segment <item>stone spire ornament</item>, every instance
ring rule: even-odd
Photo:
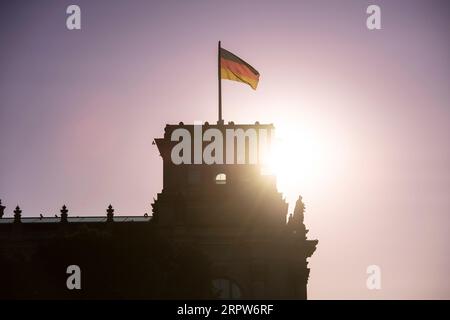
[[[21,223],[21,215],[22,211],[18,205],[17,205],[14,211],[14,223]]]
[[[0,198],[0,219],[3,217],[5,208],[7,207],[5,206],[4,205],[3,207],[2,202]]]
[[[60,221],[62,223],[67,223],[68,221],[68,210],[66,206],[67,205],[63,205],[62,209],[60,210],[61,214]]]
[[[111,204],[110,204],[107,209],[106,211],[107,213],[107,222],[114,222],[114,210]]]

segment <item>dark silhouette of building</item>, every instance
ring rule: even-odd
[[[84,261],[87,266],[98,256],[98,268],[102,265],[96,277],[92,271],[89,281],[100,281],[98,286],[87,284],[84,293],[68,295],[64,278],[55,278],[46,271],[40,274],[46,280],[16,294],[8,294],[4,286],[2,296],[46,298],[56,296],[90,298],[230,298],[259,299],[306,299],[309,271],[307,260],[315,251],[318,240],[307,240],[307,231],[303,221],[305,208],[301,196],[297,201],[294,211],[287,219],[288,205],[277,190],[275,177],[261,174],[260,163],[248,164],[174,164],[171,158],[171,151],[176,142],[170,139],[174,130],[182,128],[194,134],[194,125],[178,125],[166,125],[163,138],[154,139],[163,160],[163,188],[152,204],[153,215],[129,217],[114,215],[114,208],[109,204],[106,217],[71,217],[65,205],[61,210],[59,217],[47,218],[42,215],[35,218],[23,218],[21,209],[17,205],[13,218],[3,218],[4,206],[0,205],[0,252],[5,262],[3,272],[16,273],[24,268],[18,264],[33,261],[43,270],[54,270],[55,266],[62,267],[70,261]],[[272,129],[273,125],[236,125],[232,122],[225,125],[210,125],[206,122],[202,129],[215,128],[224,134],[227,129],[256,129]],[[124,269],[117,273],[111,271],[108,263],[120,266]],[[133,274],[130,281],[120,282],[121,274]],[[109,254],[97,255],[94,251],[98,249]],[[40,290],[39,285],[46,287],[50,282],[53,287]],[[141,280],[138,273],[146,274]],[[202,150],[208,143],[202,142]],[[71,248],[71,253],[63,248]],[[14,257],[18,251],[20,258]]]

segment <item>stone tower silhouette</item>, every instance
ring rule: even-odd
[[[276,177],[261,174],[260,163],[228,164],[174,164],[171,157],[171,150],[178,141],[172,141],[172,133],[177,129],[185,129],[194,136],[194,125],[166,125],[163,138],[154,139],[163,160],[163,188],[153,203],[153,220],[159,231],[174,242],[189,243],[206,253],[212,264],[214,280],[213,284],[218,298],[271,299],[306,299],[309,270],[307,260],[315,251],[318,240],[307,240],[307,230],[303,222],[304,205],[300,196],[294,211],[287,221],[288,205],[276,188]],[[231,122],[226,125],[212,125],[205,123],[201,130],[216,129],[226,135],[226,130],[256,130],[258,141],[260,129],[268,130],[273,129],[273,124],[236,125]],[[210,142],[201,142],[202,150]],[[246,161],[248,157],[248,140],[246,146]],[[223,148],[224,155],[227,150],[225,141]]]

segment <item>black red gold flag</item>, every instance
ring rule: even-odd
[[[256,90],[258,83],[260,75],[258,71],[249,64],[243,60],[232,53],[220,47],[220,74],[222,79],[226,79],[245,83],[249,85]]]

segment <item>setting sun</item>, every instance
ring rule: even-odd
[[[303,185],[308,185],[309,187],[320,185],[332,168],[334,159],[332,149],[327,141],[322,137],[315,135],[310,131],[294,128],[285,127],[284,129],[277,128],[275,137],[272,141],[272,146],[270,151],[266,156],[266,161],[262,171],[266,174],[274,174],[277,178],[277,184],[280,192],[283,192],[289,202],[292,202],[302,190],[298,189]]]

